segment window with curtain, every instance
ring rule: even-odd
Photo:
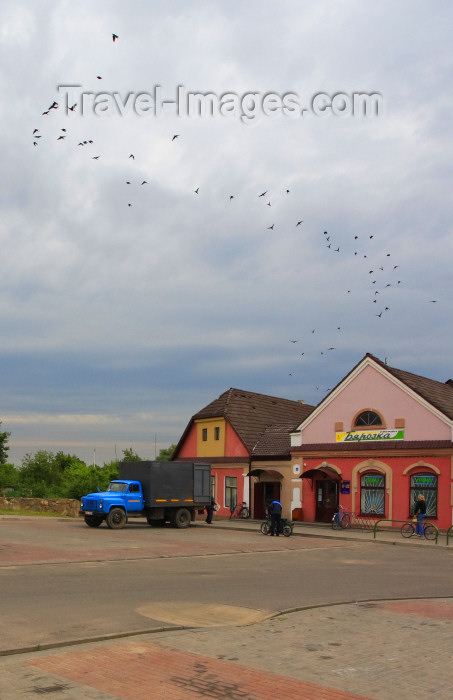
[[[237,477],[229,476],[225,476],[225,506],[228,508],[235,507],[237,504]]]
[[[415,506],[419,494],[423,494],[425,496],[427,517],[437,517],[438,483],[438,478],[436,474],[425,472],[427,473],[419,473],[415,474],[410,477],[410,501],[409,512],[412,517]]]
[[[360,508],[361,514],[374,515],[385,515],[385,475],[376,473],[366,473],[361,476],[360,483],[361,490],[360,499]]]

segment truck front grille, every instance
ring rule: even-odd
[[[87,511],[93,510],[97,510],[97,500],[95,499],[85,499],[84,506],[85,504],[85,510],[89,510]]]

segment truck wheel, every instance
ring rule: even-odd
[[[99,527],[102,523],[104,519],[104,517],[103,516],[95,515],[86,515],[85,513],[84,517],[85,523],[90,527]]]
[[[106,521],[109,528],[114,529],[121,529],[125,526],[127,519],[126,514],[124,510],[120,508],[112,508],[107,516]]]
[[[171,521],[172,526],[181,529],[186,528],[190,525],[191,521],[191,516],[190,511],[186,508],[179,508],[174,514]]]

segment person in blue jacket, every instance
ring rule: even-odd
[[[277,499],[271,502],[269,509],[269,514],[271,519],[270,534],[272,536],[279,536],[281,529],[281,525],[282,505]]]

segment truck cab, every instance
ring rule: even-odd
[[[128,513],[139,513],[143,511],[144,503],[142,487],[140,481],[130,480],[112,480],[105,492],[98,492],[89,494],[81,498],[81,508],[80,512],[84,517],[86,524],[92,527],[98,527],[105,519],[109,527],[113,529],[123,527],[127,520]]]

